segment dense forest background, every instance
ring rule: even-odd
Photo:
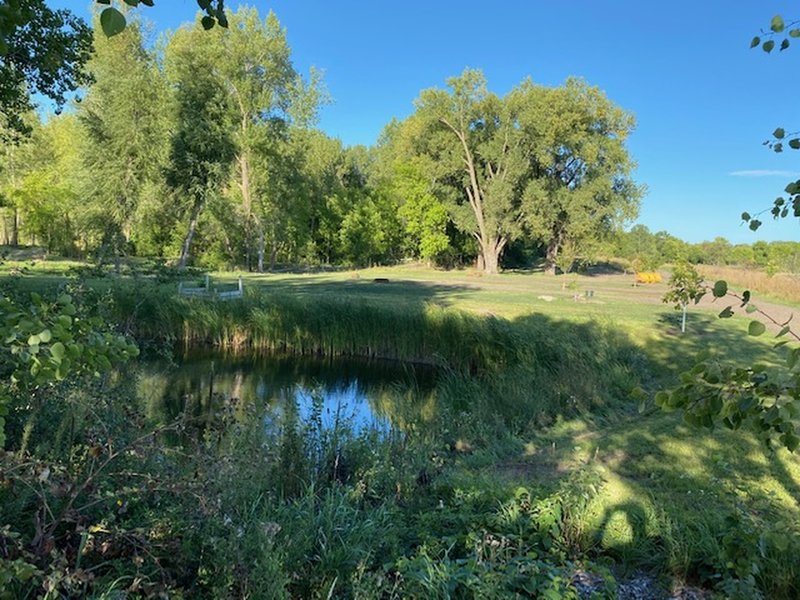
[[[285,264],[367,266],[417,260],[445,268],[477,263],[486,272],[544,264],[549,271],[567,271],[614,258],[633,270],[648,270],[679,260],[715,265],[734,264],[792,273],[800,269],[800,243],[780,242],[733,245],[723,238],[694,245],[638,224],[628,231],[645,190],[630,177],[635,165],[624,146],[634,118],[608,100],[601,91],[576,78],[555,89],[524,80],[503,98],[489,92],[481,72],[469,70],[447,82],[449,88],[422,91],[410,118],[389,123],[375,147],[346,146],[315,128],[317,111],[328,99],[320,72],[302,75],[294,68],[285,31],[273,13],[263,19],[254,8],[231,13],[231,29],[206,31],[198,21],[152,42],[144,24],[134,21],[113,39],[96,33],[87,84],[64,114],[24,114],[26,134],[12,123],[0,124],[3,141],[0,168],[0,245],[41,245],[49,254],[108,262],[123,257],[157,257],[206,268],[263,271]]]

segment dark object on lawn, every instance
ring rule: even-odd
[[[375,283],[389,283],[389,279],[387,278],[374,278],[373,281]]]

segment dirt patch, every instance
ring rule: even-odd
[[[495,474],[506,479],[512,480],[533,479],[556,479],[568,473],[572,470],[568,463],[557,461],[540,461],[538,462],[509,462],[501,463],[493,467]]]

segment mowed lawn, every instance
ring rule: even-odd
[[[333,296],[393,303],[430,303],[513,319],[520,316],[537,312],[568,319],[620,319],[633,326],[645,326],[664,313],[674,312],[660,300],[667,289],[666,283],[634,285],[635,278],[631,275],[613,274],[590,276],[573,274],[552,276],[537,272],[508,272],[497,275],[487,275],[471,270],[441,270],[405,267],[384,267],[359,270],[309,273],[241,274],[247,286],[258,286],[270,291]],[[218,273],[213,276],[224,281],[234,282],[238,274]]]
[[[680,313],[671,305],[663,303],[662,299],[668,288],[668,272],[661,283],[634,285],[635,277],[629,274],[567,275],[552,276],[539,272],[507,272],[496,275],[485,275],[472,270],[447,271],[417,267],[384,267],[360,270],[328,272],[252,274],[213,273],[213,280],[233,284],[241,274],[246,289],[259,288],[269,292],[316,297],[326,296],[350,301],[379,303],[384,305],[433,304],[512,320],[527,315],[537,313],[556,319],[579,321],[595,320],[618,328],[644,347],[665,366],[674,372],[687,366],[697,352],[721,350],[737,346],[736,358],[773,362],[775,358],[770,351],[771,335],[756,338],[748,337],[746,331],[751,316],[738,309],[736,300],[706,298],[697,306],[689,307],[686,335],[679,332]],[[733,319],[717,319],[719,312],[732,303],[737,314]],[[770,304],[783,317],[791,313],[792,308]]]

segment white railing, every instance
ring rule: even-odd
[[[227,300],[243,297],[243,283],[241,275],[238,279],[238,289],[233,290],[219,291],[211,287],[210,282],[210,278],[206,274],[204,287],[184,287],[183,281],[178,284],[178,293],[185,296],[192,297],[214,298],[220,300]]]

